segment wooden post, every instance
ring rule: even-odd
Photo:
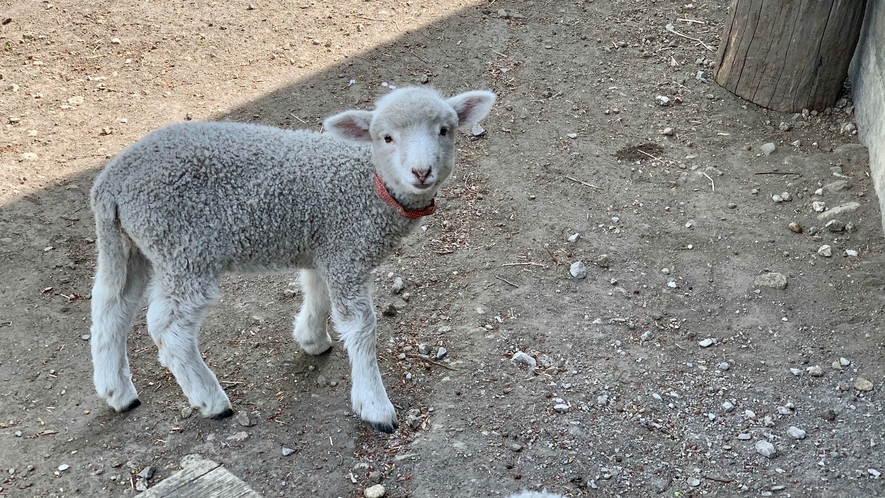
[[[758,105],[781,112],[798,112],[803,109],[820,110],[833,105],[847,76],[847,71],[859,37],[867,0],[734,0],[724,30],[713,75],[717,83],[737,95]]]

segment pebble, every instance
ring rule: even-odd
[[[404,283],[401,277],[396,277],[393,284],[391,288],[391,292],[394,294],[399,294],[403,291],[404,287]]]
[[[748,409],[744,411],[744,415],[746,419],[752,420],[756,418],[756,413],[751,410]]]
[[[814,377],[820,377],[824,375],[824,371],[819,365],[815,365],[810,367],[806,368],[806,372],[810,375]]]
[[[674,135],[674,131],[672,127],[667,127],[663,129],[662,134],[662,135],[667,136],[672,136]]]
[[[471,134],[476,137],[482,136],[485,132],[486,130],[480,125],[478,123],[474,123],[472,126],[471,130]]]
[[[821,414],[821,418],[825,419],[824,420],[832,422],[836,419],[836,415],[835,411],[831,408],[824,410]]]
[[[689,485],[693,487],[696,487],[700,485],[701,483],[701,481],[700,480],[696,478],[693,478],[689,480]]]
[[[825,213],[819,214],[817,218],[821,220],[838,216],[853,212],[859,209],[861,205],[857,202],[848,202],[829,209]]]
[[[801,234],[803,232],[803,228],[802,227],[799,223],[795,222],[791,222],[789,225],[789,228],[792,232]]]
[[[788,192],[784,192],[780,194],[781,199],[782,197],[783,202],[791,202],[792,200],[792,195]]]
[[[193,407],[185,407],[181,409],[180,415],[182,419],[186,419],[190,417],[193,413],[194,410]]]
[[[851,363],[851,361],[846,358],[842,357],[840,357],[839,361],[840,365],[845,366],[849,366]]]
[[[848,257],[858,257],[858,251],[849,249],[848,249],[846,250],[845,251],[845,256]]]
[[[256,422],[250,415],[248,412],[241,412],[236,415],[236,420],[241,426],[248,427],[254,426]]]
[[[90,340],[91,336],[90,334],[83,334],[81,337],[82,340],[86,341]]]
[[[596,264],[596,265],[600,267],[601,268],[609,268],[611,263],[611,259],[609,255],[607,254],[601,254],[597,257]]]
[[[553,410],[559,413],[566,413],[568,412],[570,408],[568,404],[563,403],[559,403],[559,404],[554,405]]]
[[[447,349],[443,347],[439,347],[435,356],[437,360],[442,359],[447,355]]]
[[[825,227],[831,232],[836,233],[841,232],[845,230],[845,223],[841,221],[836,219],[832,219],[825,224]]]
[[[717,369],[721,370],[722,371],[726,371],[730,369],[730,364],[727,362],[722,362],[717,365]]]
[[[787,277],[781,273],[775,272],[768,272],[755,277],[754,284],[757,287],[763,287],[784,290],[787,286]]]
[[[396,307],[393,303],[389,303],[382,311],[382,316],[392,317],[396,316],[398,311]]]
[[[659,95],[655,97],[655,100],[657,104],[663,106],[667,106],[671,105],[671,100],[668,96]]]
[[[243,431],[242,431],[226,438],[228,441],[241,442],[246,440],[249,436],[247,432]]]
[[[154,467],[148,466],[144,468],[136,475],[144,479],[151,479],[153,476],[155,471]]]
[[[761,440],[755,443],[755,448],[758,453],[768,458],[774,458],[776,455],[776,450],[773,444],[767,441]]]
[[[828,258],[832,256],[832,249],[830,245],[822,245],[818,250],[817,252],[820,256]]]
[[[766,156],[770,155],[775,152],[776,148],[775,144],[770,142],[764,144],[760,146],[759,150]]]
[[[772,195],[772,201],[776,203],[780,203],[784,201],[784,200],[782,197],[782,196],[775,194],[776,195]]]
[[[870,476],[874,478],[879,478],[881,475],[881,473],[877,470],[873,468],[870,468],[866,470]]]
[[[872,382],[862,377],[858,377],[854,385],[855,389],[859,391],[870,391],[874,388]]]
[[[816,201],[812,202],[812,209],[816,212],[824,212],[826,209],[826,203],[822,201]]]
[[[567,136],[569,139],[573,139],[573,140],[577,138],[578,136],[578,134],[576,133],[571,133],[567,134]]]
[[[741,433],[736,437],[740,440],[748,440],[752,439],[752,436],[749,434],[745,433]]]
[[[727,401],[724,401],[721,406],[726,412],[730,412],[734,411],[735,407],[731,402]]]
[[[418,345],[418,353],[422,355],[429,355],[431,351],[431,346],[426,343],[422,343]]]
[[[294,453],[295,451],[294,449],[286,447],[283,447],[281,451],[282,455],[284,456],[288,456]]]
[[[790,437],[797,440],[803,440],[806,436],[806,431],[803,430],[792,425],[787,431]]]
[[[606,406],[608,403],[609,399],[607,395],[599,395],[597,398],[597,403],[596,401],[597,406]]]
[[[570,267],[570,273],[573,277],[578,279],[582,279],[586,278],[588,273],[586,265],[581,261],[577,261],[572,263]]]
[[[791,368],[789,369],[792,374],[796,376],[801,376],[803,373],[804,372],[800,369],[796,368]]]
[[[524,352],[518,351],[513,356],[510,361],[513,365],[518,367],[522,366],[526,366],[531,369],[535,369],[537,365],[537,361],[533,357],[528,354]]]
[[[715,340],[711,338],[707,338],[698,342],[699,346],[706,348],[712,346],[715,342]]]
[[[364,490],[364,498],[380,498],[385,496],[386,491],[383,485],[379,484],[376,484]]]
[[[514,443],[509,446],[510,450],[514,452],[518,452],[522,451],[523,447],[523,446],[517,443]]]
[[[62,472],[67,470],[71,467],[67,464],[62,464],[58,466],[58,471]]]
[[[568,238],[568,242],[572,243],[576,243],[581,237],[579,233],[575,233]]]
[[[786,406],[778,406],[777,409],[779,414],[784,415],[789,415],[793,414],[793,410],[790,408]]]

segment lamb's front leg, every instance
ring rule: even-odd
[[[340,292],[332,291],[332,317],[334,325],[344,343],[350,360],[352,371],[352,386],[351,397],[353,410],[361,419],[370,423],[377,430],[391,434],[398,426],[395,410],[388,397],[381,378],[376,355],[376,319],[369,290],[363,286],[354,292],[350,289]]]

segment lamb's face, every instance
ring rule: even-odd
[[[370,129],[375,162],[378,172],[390,190],[401,195],[433,195],[445,179],[451,174],[455,159],[454,137],[458,123],[457,113],[441,99],[415,99],[404,98],[391,101],[375,114]]]

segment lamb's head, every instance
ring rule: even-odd
[[[326,118],[323,128],[340,138],[356,142],[371,143],[377,173],[398,201],[411,207],[426,205],[452,171],[455,153],[454,136],[456,128],[475,124],[487,115],[496,98],[494,93],[486,91],[471,91],[446,99],[433,89],[422,87],[396,89],[379,100],[374,111],[351,110]]]

